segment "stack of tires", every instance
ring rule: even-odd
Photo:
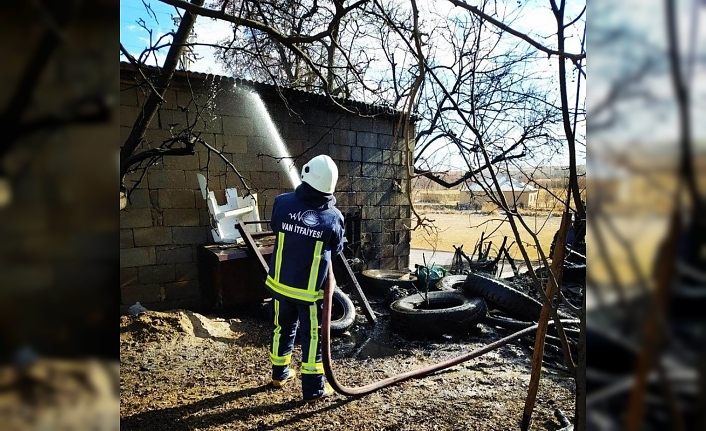
[[[426,337],[452,333],[465,333],[476,327],[478,323],[488,318],[487,313],[488,309],[497,309],[514,318],[505,319],[502,323],[521,327],[527,323],[538,321],[542,303],[500,281],[482,273],[473,273],[468,275],[452,275],[442,278],[435,287],[440,291],[432,291],[427,294],[419,292],[393,302],[390,306],[392,322],[395,329],[409,335]]]

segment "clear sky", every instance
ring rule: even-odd
[[[172,17],[176,13],[174,8],[158,1],[146,0],[155,13],[158,22],[148,14],[141,0],[121,0],[120,5],[120,38],[123,45],[129,51],[134,54],[141,52],[148,44],[148,34],[136,24],[140,18],[144,19],[148,28],[154,29],[155,33],[162,34],[174,28]]]
[[[172,17],[179,16],[176,8],[165,4],[157,0],[143,0],[154,12],[154,16],[147,12],[142,0],[121,0],[120,36],[123,46],[132,54],[136,56],[149,45],[149,34],[137,24],[139,19],[143,19],[147,27],[153,30],[152,38],[156,41],[161,35],[176,29]],[[231,32],[231,27],[229,23],[200,16],[196,21],[194,31],[199,41],[205,43],[215,43]],[[191,66],[191,70],[216,74],[225,74],[224,70],[215,60],[213,49],[205,47],[197,47],[196,52],[202,58]],[[157,54],[157,60],[161,63],[168,50],[164,49]],[[147,64],[154,64],[154,57]]]

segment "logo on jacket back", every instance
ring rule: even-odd
[[[319,216],[316,211],[312,210],[306,210],[308,211],[293,213],[289,213],[290,219],[299,221],[309,227],[314,227],[320,224]]]

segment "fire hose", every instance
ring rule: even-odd
[[[422,377],[459,364],[499,348],[519,338],[535,331],[539,327],[537,323],[502,338],[480,348],[434,364],[398,374],[360,387],[351,387],[342,385],[335,377],[331,353],[330,332],[332,298],[335,282],[332,272],[329,272],[328,282],[324,285],[324,296],[322,330],[322,357],[325,374],[328,382],[336,392],[349,396],[361,396],[406,380]],[[561,323],[579,323],[574,319],[561,319]],[[552,320],[549,325],[555,325]]]
[[[336,392],[349,396],[361,396],[409,379],[423,377],[433,373],[459,364],[482,355],[506,345],[515,340],[533,332],[539,327],[537,323],[513,333],[480,348],[440,362],[402,373],[359,387],[351,387],[342,385],[336,378],[334,373],[330,339],[332,298],[336,283],[333,271],[330,267],[326,283],[324,283],[324,292],[322,330],[322,359],[325,375],[328,382]],[[268,270],[268,266],[250,236],[245,230],[242,224],[238,225],[249,249],[256,254],[261,265],[266,273]],[[563,323],[580,323],[575,319],[559,319]],[[555,321],[550,321],[549,325],[555,325]]]

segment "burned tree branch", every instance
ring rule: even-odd
[[[667,35],[669,47],[668,52],[672,87],[677,104],[679,124],[679,141],[680,153],[679,166],[680,178],[684,185],[692,203],[698,209],[702,209],[703,204],[695,171],[695,163],[693,153],[690,98],[682,70],[679,43],[679,35],[677,26],[676,5],[674,0],[666,0]]]
[[[579,225],[584,227],[577,232],[577,236],[582,239],[585,235],[585,227],[586,211],[580,193],[578,182],[574,128],[572,126],[570,116],[570,109],[568,99],[568,90],[566,74],[566,63],[562,61],[558,61],[558,66],[562,121],[569,152],[569,182],[570,189],[577,215],[577,219],[583,222]],[[557,37],[559,50],[563,50],[565,45],[564,6],[563,0],[561,7],[557,7],[555,1],[551,0],[553,10],[557,25]]]
[[[131,64],[133,64],[144,81],[150,88],[154,94],[158,96],[160,100],[160,103],[164,103],[165,101],[160,93],[154,86],[152,82],[144,73],[139,62],[127,51],[120,42],[120,49],[123,54],[129,60]]]
[[[554,249],[554,255],[552,256],[551,273],[555,275],[548,280],[546,288],[546,297],[541,309],[540,314],[533,352],[530,381],[522,418],[521,429],[525,431],[529,429],[539,384],[544,353],[545,337],[547,332],[550,315],[556,307],[553,303],[554,298],[559,290],[562,277],[566,241],[569,225],[571,222],[571,215],[568,210],[563,213],[557,241],[557,245]]]
[[[475,177],[475,175],[497,163],[514,159],[519,159],[525,157],[526,153],[524,152],[514,155],[507,155],[521,145],[523,145],[529,139],[537,138],[542,136],[546,136],[545,134],[529,135],[526,130],[522,137],[500,154],[496,156],[489,162],[475,169],[467,171],[463,176],[456,180],[448,182],[428,170],[424,170],[416,167],[414,169],[414,174],[423,176],[447,188],[453,187]]]
[[[193,155],[194,153],[193,143],[188,143],[185,147],[178,148],[164,147],[153,148],[135,154],[128,158],[125,163],[128,169],[132,166],[136,165],[147,159],[155,159],[167,156],[178,156]]]
[[[447,188],[450,188],[460,184],[472,178],[486,169],[499,162],[504,161],[526,157],[524,153],[521,154],[494,158],[490,164],[486,164],[478,168],[466,172],[463,176],[456,180],[449,182],[444,180],[432,171],[420,169],[421,168],[414,167],[414,172],[415,176],[423,176]]]
[[[196,141],[205,147],[210,151],[214,153],[220,157],[233,171],[239,179],[244,188],[248,191],[245,196],[252,194],[252,190],[248,185],[245,179],[239,171],[231,161],[220,151],[214,147],[207,143],[202,139],[196,137]]]

